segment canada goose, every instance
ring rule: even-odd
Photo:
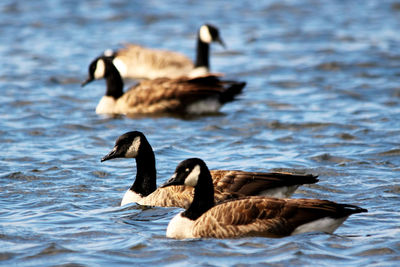
[[[175,78],[183,76],[188,76],[193,77],[206,74],[209,70],[209,47],[212,42],[217,42],[224,47],[226,47],[220,36],[218,28],[209,24],[205,24],[200,27],[197,36],[196,60],[195,64],[187,57],[180,53],[164,50],[156,50],[132,44],[128,44],[123,48],[114,52],[107,49],[103,55],[95,59],[91,64],[96,64],[96,61],[105,56],[110,58],[122,77],[135,79],[140,78],[152,79],[165,77],[170,78]]]
[[[193,158],[182,161],[177,167],[171,179],[164,184],[162,188],[179,185],[194,186],[194,198],[189,208],[177,215],[169,222],[166,233],[167,237],[180,239],[205,237],[224,238],[248,236],[280,237],[314,231],[320,231],[330,233],[334,232],[351,214],[364,212],[368,210],[352,205],[335,203],[327,200],[311,199],[281,199],[255,196],[225,201],[215,206],[213,181],[206,165],[201,159]]]
[[[157,188],[156,183],[156,171],[155,156],[152,148],[144,134],[138,131],[132,131],[122,135],[117,139],[114,147],[111,152],[102,158],[101,162],[116,158],[135,158],[137,171],[135,180],[133,184],[125,194],[122,200],[121,206],[129,203],[135,202],[139,204],[153,206],[173,206],[187,208],[193,198],[193,187],[178,186],[167,188]],[[269,173],[237,171],[215,170],[212,173],[213,182],[215,186],[215,198],[217,202],[245,195],[289,196],[302,184],[312,184],[318,181],[317,176],[309,175],[297,175],[285,173]]]
[[[246,83],[233,81],[223,81],[214,75],[210,75],[194,78],[181,77],[176,79],[160,78],[153,80],[144,80],[123,93],[123,81],[118,71],[109,58],[103,57],[90,66],[89,76],[97,78],[102,77],[106,78],[107,87],[105,96],[103,96],[96,108],[96,113],[101,114],[152,114],[165,113],[194,114],[213,113],[217,112],[222,105],[226,103],[234,100],[235,96],[241,92]],[[82,86],[86,85],[85,81]]]

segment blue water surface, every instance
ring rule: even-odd
[[[88,1],[51,0],[23,1],[2,0],[0,7],[0,264],[10,266],[79,266],[156,265],[229,266],[260,265],[283,266],[397,266],[400,261],[400,82],[400,2],[393,0],[324,1],[320,0],[218,1],[211,0],[171,1],[92,0]],[[109,152],[118,136],[130,130],[140,130],[146,134],[156,153],[159,185],[171,175],[177,163],[188,157],[202,157],[210,167],[261,171],[289,171],[319,174],[319,184],[300,187],[293,197],[318,198],[358,205],[368,209],[368,213],[353,215],[333,234],[311,233],[277,239],[262,238],[214,239],[179,241],[165,238],[167,223],[181,209],[169,208],[146,208],[133,204],[119,208],[120,199],[135,177],[134,160],[123,159],[100,163],[100,159]],[[239,100],[223,107],[220,115],[181,119],[177,117],[112,117],[95,115],[94,109],[105,90],[105,81],[97,81],[81,89],[80,84],[86,77],[88,64],[107,48],[117,48],[128,42],[156,48],[175,50],[193,58],[197,28],[206,22],[218,25],[228,49],[213,45],[211,63],[213,71],[224,73],[226,77],[246,81],[247,85]]]

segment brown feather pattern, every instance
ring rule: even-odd
[[[149,195],[141,200],[139,204],[142,205],[152,206],[167,207],[188,207],[193,199],[193,188],[185,186],[171,186],[167,188],[159,188]]]
[[[115,105],[113,109],[113,113],[120,114],[135,114],[158,113],[184,113],[187,107],[197,101],[214,97],[218,99],[222,94],[227,93],[231,86],[241,86],[239,93],[245,84],[243,83],[228,81],[221,81],[215,76],[206,76],[200,78],[192,79],[184,77],[176,79],[160,78],[153,80],[146,80],[131,88],[115,101]]]
[[[325,200],[311,199],[283,199],[259,197],[247,197],[242,199],[223,203],[215,206],[198,218],[195,222],[193,229],[193,235],[198,238],[203,237],[226,238],[237,236],[254,236],[281,237],[289,235],[300,225],[322,218],[327,217],[339,218],[348,216],[354,213],[367,211],[361,208],[351,211],[344,209],[344,205]]]
[[[274,173],[252,172],[233,170],[210,170],[213,180],[214,188],[224,191],[234,192],[245,195],[256,195],[265,190],[278,187],[317,183],[318,180],[316,176],[308,174],[306,175],[302,175],[287,173]]]
[[[175,207],[188,208],[193,200],[194,192],[194,187],[177,185],[164,188],[157,188],[154,192],[147,196],[141,199],[138,204],[143,205],[149,206],[170,207]],[[235,193],[231,192],[223,192],[216,190],[214,195],[215,203],[220,203],[224,201],[245,197],[245,195]]]
[[[133,44],[126,44],[125,47],[116,52],[115,57],[123,62],[127,67],[127,72],[124,76],[124,78],[148,78],[152,79],[161,77],[176,78],[182,76],[188,75],[194,67],[193,62],[187,57],[180,53],[164,50],[160,50],[148,48]],[[137,72],[139,68],[140,72]]]

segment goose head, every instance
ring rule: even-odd
[[[116,141],[113,149],[105,156],[100,161],[103,162],[111,159],[120,158],[137,158],[140,153],[144,150],[150,146],[146,138],[142,132],[136,131],[131,131],[133,132],[128,132],[120,136]]]
[[[113,57],[104,55],[98,57],[91,62],[88,69],[88,77],[81,85],[82,87],[91,82],[95,80],[105,78],[108,73],[109,73],[111,68],[109,64],[113,64],[112,61]]]
[[[213,25],[209,24],[205,24],[201,26],[199,30],[199,37],[202,42],[209,44],[213,42],[217,42],[218,43],[225,48],[226,47],[225,44],[220,36],[218,28]]]
[[[203,175],[209,173],[209,171],[204,161],[198,158],[191,158],[183,161],[177,166],[175,172],[171,177],[166,183],[161,186],[166,187],[174,185],[185,185],[193,187],[197,186],[200,180]],[[211,181],[211,175],[210,178]]]

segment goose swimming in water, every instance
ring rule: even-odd
[[[194,187],[194,198],[190,205],[185,211],[178,214],[169,222],[166,233],[167,237],[180,239],[209,237],[216,238],[226,238],[250,236],[280,237],[308,232],[318,231],[332,233],[351,215],[356,213],[367,212],[367,210],[353,205],[335,203],[327,200],[311,199],[285,199],[251,196],[215,204],[213,183],[211,175],[203,160],[196,158],[184,160],[179,164],[170,180],[165,183],[162,188],[180,185],[190,186]]]
[[[121,206],[130,203],[135,202],[142,205],[171,207],[171,206],[187,208],[193,199],[193,187],[181,185],[164,188],[157,188],[156,183],[156,169],[155,156],[152,148],[147,139],[142,132],[137,131],[133,131],[121,135],[117,140],[113,149],[101,160],[104,161],[116,158],[135,158],[137,171],[135,181],[122,199]],[[282,197],[289,197],[301,184],[312,184],[318,181],[317,176],[311,175],[298,175],[287,173],[274,173],[252,172],[229,170],[213,170],[212,173],[213,184],[215,188],[215,198],[216,202],[248,195],[262,195]]]
[[[195,63],[184,55],[176,52],[164,50],[157,50],[133,44],[128,44],[123,48],[117,51],[106,50],[103,55],[93,60],[90,65],[95,63],[100,59],[104,57],[108,57],[119,72],[122,78],[140,79],[141,78],[149,79],[164,78],[177,78],[183,76],[195,77],[204,75],[208,73],[210,68],[209,57],[210,43],[217,42],[224,47],[226,46],[220,36],[218,28],[210,24],[205,24],[200,27],[197,36],[196,59]],[[96,77],[97,80],[103,77]]]
[[[183,77],[175,79],[164,78],[160,78],[153,80],[144,80],[124,92],[123,87],[124,83],[117,69],[109,58],[104,57],[91,64],[89,72],[89,80],[105,78],[107,86],[106,93],[101,99],[96,108],[96,113],[101,114],[156,114],[171,113],[183,115],[191,114],[195,115],[211,113],[216,113],[225,103],[233,101],[246,84],[245,82],[227,81],[222,80],[216,76],[210,75],[194,78]],[[87,81],[81,85],[86,86]]]

